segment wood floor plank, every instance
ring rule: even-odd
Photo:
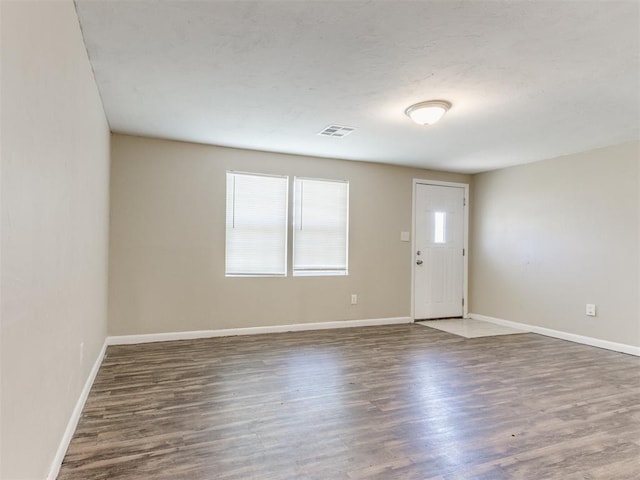
[[[369,480],[374,479],[491,480],[510,479],[640,479],[640,358],[532,334],[509,335],[468,339],[422,326],[400,325],[179,341],[109,347],[60,470],[58,480],[145,479]]]

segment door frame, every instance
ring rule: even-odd
[[[469,206],[470,202],[469,195],[469,184],[421,179],[414,178],[412,188],[412,214],[411,245],[411,276],[410,315],[413,322],[415,322],[415,301],[414,297],[415,293],[415,253],[416,247],[415,243],[416,225],[416,192],[418,184],[462,188],[464,189],[463,226],[463,246],[465,254],[463,260],[463,318],[468,318],[468,266],[469,250],[468,246],[469,236]]]

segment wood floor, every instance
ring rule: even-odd
[[[309,479],[431,479],[445,480],[640,479],[640,358],[531,334],[467,339],[419,325],[402,325],[194,340],[109,347],[57,479],[63,480],[124,479],[253,479],[276,480]]]

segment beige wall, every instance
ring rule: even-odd
[[[1,6],[2,51],[1,232],[1,432],[1,454],[0,479],[41,479],[46,477],[74,407],[106,336],[106,303],[109,149],[109,132],[82,39],[73,2],[3,2]]]
[[[473,178],[470,266],[470,312],[630,345],[640,345],[639,265],[640,235],[640,204],[638,200],[640,160],[640,143],[631,143],[477,175]],[[598,308],[597,318],[585,316],[585,303],[595,303]]]
[[[412,179],[416,177],[461,182],[469,182],[469,176],[440,173],[376,164],[267,153],[118,135],[112,135],[109,333],[115,335],[292,324],[299,323],[410,316],[410,243],[400,242],[400,232],[411,230]],[[225,228],[225,172],[231,170],[350,180],[350,228],[349,277],[224,278]],[[359,305],[350,306],[351,293],[359,294]]]

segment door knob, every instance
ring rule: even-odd
[[[423,263],[423,261],[421,260],[417,260],[416,264],[418,265],[422,265]]]

